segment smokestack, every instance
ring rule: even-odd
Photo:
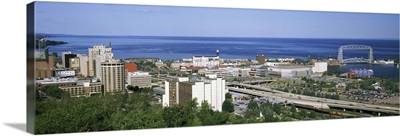
[[[216,56],[219,57],[219,50],[216,50]]]

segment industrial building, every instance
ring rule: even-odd
[[[220,64],[219,55],[219,50],[216,50],[216,56],[193,56],[192,59],[192,66],[197,67],[212,67]]]
[[[239,76],[239,72],[241,68],[233,68],[227,67],[225,68],[220,68],[216,70],[212,70],[204,69],[198,70],[198,73],[201,74],[215,74],[219,77],[237,77]]]
[[[287,62],[267,62],[263,65],[270,66],[274,66],[283,65],[287,65],[291,63]]]
[[[288,62],[293,61],[296,59],[294,58],[270,58],[265,60],[268,60],[266,61],[280,62]]]
[[[105,92],[109,92],[124,91],[125,89],[125,66],[123,61],[119,59],[110,59],[102,63],[101,64],[101,72],[102,78],[101,82],[103,83]]]
[[[372,69],[351,69],[349,72],[349,78],[360,77],[368,77],[373,75],[374,73]]]
[[[251,69],[247,68],[243,69],[241,69],[240,72],[241,77],[246,77],[250,76],[250,73]]]
[[[263,66],[256,69],[256,74],[254,75],[264,77],[268,75],[268,67],[267,66]]]
[[[225,81],[221,78],[216,78],[216,76],[209,75],[201,80],[196,77],[187,78],[189,77],[183,78],[178,78],[165,81],[165,93],[163,96],[163,106],[169,106],[179,104],[184,104],[192,99],[197,98],[197,102],[201,103],[202,101],[206,101],[212,106],[213,110],[222,111],[222,104],[225,99],[225,94],[227,91],[225,88]]]
[[[313,73],[321,73],[326,72],[328,67],[328,63],[326,62],[316,62],[315,61],[314,66],[312,69]]]
[[[150,76],[148,72],[128,72],[127,81],[128,85],[137,86],[140,88],[148,88],[152,86],[151,83],[152,78],[151,75]]]
[[[297,65],[293,65],[289,64],[290,65],[280,65],[269,67],[268,70],[269,75],[276,75],[281,77],[282,78],[290,78],[305,77],[309,76],[311,73],[311,68],[306,66]]]

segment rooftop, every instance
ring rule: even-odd
[[[47,84],[62,83],[71,83],[76,82],[79,80],[76,78],[46,78],[42,80],[37,80],[36,83],[43,84]]]
[[[306,68],[311,68],[306,66],[300,65],[286,64],[282,64],[280,65],[272,66],[272,68],[276,68],[287,69],[291,69]]]

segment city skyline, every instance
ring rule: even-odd
[[[395,14],[359,13],[333,12],[298,11],[280,10],[238,9],[222,8],[179,7],[171,6],[155,6],[133,5],[99,4],[73,3],[43,2],[36,2],[37,6],[36,15],[36,32],[41,33],[82,35],[135,36],[190,36],[213,37],[251,37],[286,38],[335,38],[374,39],[398,39],[399,35],[399,15]]]

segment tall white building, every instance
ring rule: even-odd
[[[227,91],[225,88],[225,81],[221,78],[207,78],[200,80],[195,77],[188,81],[184,80],[175,80],[165,81],[165,93],[163,96],[163,106],[166,106],[180,104],[184,104],[188,101],[192,100],[197,97],[198,107],[202,101],[207,101],[210,106],[211,106],[213,110],[222,111],[222,104],[225,99],[225,94]]]
[[[192,65],[195,66],[206,67],[210,66],[214,66],[219,65],[220,61],[219,60],[219,50],[216,51],[216,56],[193,56],[192,59]]]
[[[123,61],[119,59],[110,59],[102,63],[101,64],[101,70],[102,76],[101,81],[104,86],[104,91],[107,92],[123,91],[125,88],[125,66]]]
[[[80,73],[84,76],[86,76],[84,77],[88,76],[89,71],[88,70],[88,56],[83,54],[78,54],[77,57],[78,57],[80,61],[79,60],[80,65],[79,68],[80,66]]]
[[[96,45],[91,48],[88,49],[89,53],[88,58],[89,56],[89,61],[88,59],[89,64],[88,69],[89,67],[89,76],[95,76],[100,79],[101,79],[102,75],[101,74],[101,63],[111,59],[113,58],[112,48],[110,43],[109,47],[107,47],[103,45]]]
[[[213,79],[207,78],[209,79],[205,79],[205,82],[210,84],[211,95],[211,99],[210,101],[211,105],[214,110],[222,111],[222,104],[225,99],[225,93],[227,93],[227,90],[225,88],[225,80],[221,79],[223,78],[217,78]],[[207,101],[209,101],[208,99]]]

